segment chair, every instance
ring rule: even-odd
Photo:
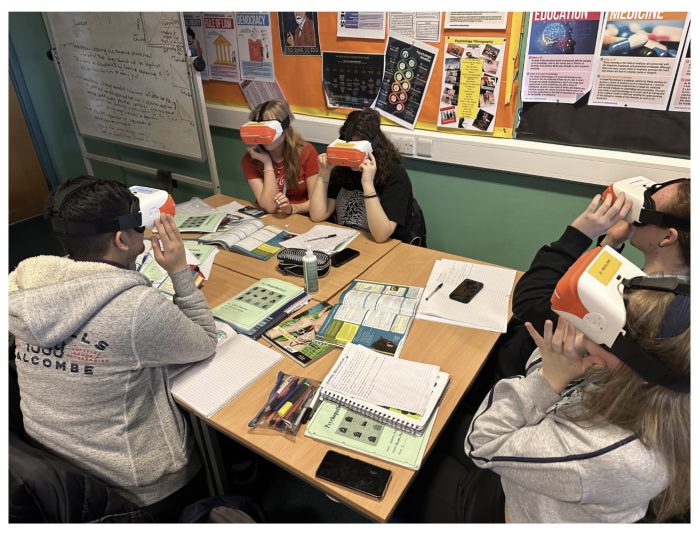
[[[70,523],[101,522],[120,523],[153,521],[152,517],[108,485],[100,480],[84,472],[71,463],[26,442],[18,434],[11,432],[9,439],[9,519],[10,523]]]
[[[403,242],[420,247],[427,247],[427,231],[425,219],[422,211],[416,199],[413,198],[410,209],[410,214],[408,219],[406,236]]]

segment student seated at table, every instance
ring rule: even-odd
[[[324,221],[333,215],[338,224],[369,231],[377,242],[384,242],[393,237],[406,242],[413,198],[411,183],[406,171],[401,162],[400,153],[380,129],[380,116],[376,111],[368,108],[351,112],[340,129],[340,139],[348,141],[366,140],[372,144],[372,151],[357,169],[332,165],[328,161],[326,152],[318,156],[319,170],[316,186],[311,195],[310,216],[314,222]]]
[[[243,173],[259,205],[267,212],[281,215],[304,214],[309,213],[309,194],[314,188],[318,170],[317,153],[313,145],[306,141],[290,124],[284,130],[281,137],[269,144],[255,145],[249,147],[241,162]],[[250,114],[249,121],[265,121],[276,120],[285,125],[289,120],[290,112],[286,103],[276,100],[271,100],[257,106]]]
[[[644,254],[642,270],[652,276],[673,276],[686,281],[690,281],[690,179],[678,179],[660,184],[651,196],[656,210],[681,220],[677,225],[631,224],[618,214],[623,208],[624,196],[618,197],[614,206],[610,195],[603,200],[600,195],[595,196],[585,211],[566,228],[560,238],[548,246],[544,246],[533,260],[530,268],[515,286],[513,297],[513,320],[506,335],[499,342],[498,348],[484,368],[476,384],[482,388],[481,393],[499,379],[524,372],[525,361],[535,347],[522,322],[529,321],[541,332],[546,320],[556,318],[550,307],[549,294],[541,288],[548,289],[549,270],[560,274],[559,267],[543,265],[540,256],[549,254],[549,250],[555,250],[566,267],[591,246],[596,237],[601,245],[608,245],[621,252],[626,239]],[[472,405],[472,411],[481,396]]]
[[[642,519],[649,510],[657,522],[686,513],[689,507],[690,425],[689,415],[690,357],[690,296],[652,290],[625,290],[626,334],[641,350],[623,359],[604,346],[595,344],[561,317],[554,331],[551,319],[545,322],[543,336],[529,323],[525,325],[538,346],[526,365],[526,375],[501,380],[489,392],[473,417],[462,417],[454,443],[438,445],[414,483],[402,508],[413,521],[476,522],[631,522]],[[540,250],[541,268],[553,265],[560,274],[547,276],[550,297],[559,279],[570,267],[557,251],[545,247]],[[666,375],[651,376],[648,360],[662,364]],[[633,359],[645,351],[647,361]]]
[[[194,283],[178,229],[171,215],[162,215],[155,223],[159,239],[151,238],[153,259],[170,274],[175,291],[172,301],[152,287],[146,276],[130,268],[144,249],[144,234],[138,199],[121,183],[84,176],[69,180],[48,197],[46,214],[68,257],[40,256],[23,260],[9,276],[9,330],[15,337],[17,370],[24,426],[28,436],[42,447],[108,484],[139,506],[146,507],[156,520],[175,521],[181,509],[198,499],[199,487],[204,481],[197,477],[201,465],[188,424],[170,394],[168,367],[199,361],[214,355],[218,333],[206,300]]]

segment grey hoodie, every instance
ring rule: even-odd
[[[506,509],[511,522],[633,522],[644,517],[650,500],[668,486],[668,471],[661,454],[647,448],[629,431],[611,424],[576,423],[557,413],[560,406],[572,404],[580,397],[580,390],[574,387],[564,398],[554,391],[540,373],[541,359],[539,350],[534,351],[526,367],[527,376],[505,379],[498,382],[482,403],[473,420],[465,442],[465,450],[478,466],[491,469],[500,475],[506,501]]]
[[[48,449],[120,489],[139,505],[151,504],[165,498],[188,482],[199,467],[186,421],[170,395],[168,365],[199,361],[213,355],[216,347],[216,328],[205,298],[193,283],[189,269],[171,274],[176,294],[173,303],[154,289],[142,274],[103,263],[79,262],[60,257],[40,256],[24,260],[9,277],[9,328],[16,338],[16,360],[25,428],[28,434]]]

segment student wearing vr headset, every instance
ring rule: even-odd
[[[301,135],[290,125],[290,112],[286,104],[281,101],[271,100],[256,107],[249,115],[250,122],[241,127],[241,139],[250,146],[241,162],[243,173],[258,203],[266,212],[280,215],[305,214],[309,212],[309,194],[314,188],[318,171],[317,153],[313,145],[305,141]]]
[[[27,434],[44,448],[102,480],[151,513],[155,520],[175,521],[182,507],[196,500],[201,478],[194,478],[201,466],[188,424],[170,395],[168,367],[202,360],[215,354],[217,331],[205,297],[195,286],[179,232],[171,215],[162,214],[119,183],[83,176],[69,180],[50,195],[45,212],[68,257],[42,256],[26,259],[9,275],[9,329],[15,337],[17,370],[24,424]],[[169,273],[176,293],[172,302],[154,288],[144,275],[129,268],[144,250],[144,228],[156,226],[159,238],[151,238],[153,258]]]
[[[411,183],[407,173],[401,162],[400,154],[391,142],[380,130],[380,115],[374,110],[368,108],[351,112],[340,129],[340,139],[349,142],[362,140],[371,146],[362,162],[355,168],[333,164],[329,151],[318,157],[319,169],[317,184],[311,196],[310,218],[317,222],[326,220],[334,214],[336,223],[369,231],[377,242],[384,242],[390,238],[405,239],[409,231],[407,227],[413,199]]]
[[[643,518],[649,509],[650,518],[661,520],[684,514],[689,506],[689,465],[690,309],[689,284],[681,277],[650,277],[612,249],[596,249],[582,255],[593,239],[622,220],[662,216],[632,214],[634,203],[621,192],[615,198],[596,196],[586,210],[569,226],[560,240],[540,249],[531,267],[518,284],[529,300],[539,327],[526,316],[526,328],[538,347],[517,376],[498,381],[473,415],[455,416],[401,508],[412,520],[492,522],[504,521],[504,503],[512,521],[629,522]],[[579,332],[562,317],[553,331],[559,313],[575,322]],[[585,305],[591,316],[570,314]]]

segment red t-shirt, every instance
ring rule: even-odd
[[[306,142],[305,146],[302,151],[300,161],[300,167],[297,184],[292,190],[287,190],[286,194],[292,204],[302,203],[308,200],[308,196],[306,178],[318,174],[318,157],[317,152],[312,144]],[[241,162],[244,176],[248,181],[256,178],[262,179],[263,172],[258,165],[258,161],[254,160],[247,151]],[[278,185],[279,191],[283,191],[286,178],[285,171],[286,166],[284,162],[277,163],[273,162],[273,166]]]

